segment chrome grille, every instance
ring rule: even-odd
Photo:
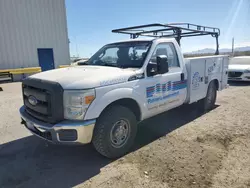
[[[230,71],[228,75],[228,77],[234,78],[237,77],[241,77],[243,73],[242,72],[238,72]]]
[[[63,90],[60,84],[53,82],[44,81],[36,79],[27,79],[23,81],[22,90],[23,88],[23,99],[26,110],[26,112],[36,119],[41,120],[45,122],[51,123],[55,123],[60,121],[63,120]],[[29,101],[29,97],[33,96],[36,100],[36,104],[35,105],[30,103]]]
[[[23,92],[24,104],[26,107],[26,111],[31,115],[38,119],[44,120],[45,119],[50,116],[51,116],[51,112],[49,107],[50,105],[50,96],[49,92],[43,89],[41,89],[26,85],[23,85]],[[34,96],[37,100],[38,101],[36,105],[32,105],[28,100],[29,96]]]

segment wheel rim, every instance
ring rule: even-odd
[[[130,131],[130,125],[128,121],[124,120],[120,120],[115,123],[114,124],[112,128],[110,133],[110,137],[111,143],[113,147],[119,148],[125,145],[128,139]]]
[[[208,94],[208,98],[207,99],[209,105],[210,103],[210,105],[214,103],[215,93],[213,88],[211,88],[212,89],[209,89]]]

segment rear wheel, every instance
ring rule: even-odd
[[[216,100],[217,96],[217,89],[215,83],[216,82],[211,82],[208,87],[207,94],[205,98],[200,101],[201,109],[204,111],[208,111],[212,109],[213,109],[213,108],[215,105]]]
[[[113,106],[106,110],[99,118],[95,127],[93,138],[92,142],[96,150],[101,154],[109,158],[116,158],[121,156],[127,153],[133,144],[136,135],[137,129],[137,123],[136,118],[133,112],[126,107],[117,105],[118,106]]]

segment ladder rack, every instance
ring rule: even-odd
[[[186,37],[200,36],[209,35],[216,38],[216,50],[215,54],[218,55],[219,53],[219,45],[218,38],[220,35],[220,29],[218,28],[211,27],[198,25],[189,23],[173,23],[165,24],[156,23],[152,24],[142,25],[130,27],[117,29],[112,30],[113,33],[116,33],[129,34],[132,39],[138,38],[139,36],[154,37],[170,37],[175,38],[180,46],[180,42],[181,38]]]

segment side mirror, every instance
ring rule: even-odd
[[[157,66],[157,70],[158,74],[163,74],[169,72],[169,70],[168,59],[166,55],[160,55],[158,56],[157,56],[156,60]]]
[[[158,74],[157,67],[157,63],[151,62],[149,62],[147,66],[147,76],[153,76]]]

